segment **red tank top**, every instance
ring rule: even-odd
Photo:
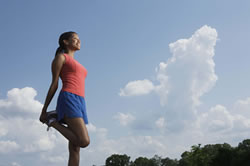
[[[63,54],[65,58],[65,62],[62,68],[60,73],[60,77],[62,81],[63,84],[62,91],[66,91],[80,96],[85,97],[85,79],[87,75],[87,70],[78,62],[72,57],[66,54]]]

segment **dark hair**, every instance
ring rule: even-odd
[[[76,32],[70,31],[69,32],[65,32],[60,35],[58,43],[59,43],[59,46],[56,51],[55,56],[59,54],[60,53],[68,53],[68,51],[66,47],[64,42],[62,41],[64,40],[68,40],[72,38],[73,36],[73,34],[77,34]]]

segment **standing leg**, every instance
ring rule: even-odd
[[[59,131],[63,136],[69,140],[69,159],[68,166],[79,166],[80,156],[80,147],[84,148],[88,146],[90,142],[90,141],[87,129],[83,119],[81,118],[67,118],[65,117],[64,119],[68,127],[66,127],[57,122],[54,122],[50,125]]]
[[[76,140],[78,141],[77,143],[71,142],[69,142],[69,161],[68,166],[79,166],[80,156],[80,147],[85,147],[89,145],[90,141],[88,134],[88,132],[85,124],[82,118],[66,118],[65,116],[65,121],[67,124],[69,129],[75,134],[78,139]]]
[[[69,141],[69,146],[68,144],[69,152],[69,157],[68,166],[79,166],[80,156],[80,148],[79,146],[75,146],[74,144]]]

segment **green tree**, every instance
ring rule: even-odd
[[[125,154],[124,155],[114,154],[112,155],[106,159],[106,166],[129,166],[130,164],[130,157]]]
[[[154,164],[154,160],[151,160],[145,157],[141,157],[137,158],[134,162],[134,165],[132,166],[157,166],[155,162]]]
[[[138,157],[134,162],[130,161],[130,157],[126,155],[119,155],[115,154],[111,156],[106,159],[106,166],[250,166],[250,139],[246,139],[239,143],[238,147],[231,147],[228,143],[211,145],[209,144],[201,148],[201,144],[196,145],[192,146],[190,151],[185,151],[181,156],[181,160],[173,160],[167,157],[162,159],[162,158],[156,155],[153,158],[149,159],[145,157]]]
[[[165,157],[167,158],[161,159],[161,166],[178,166],[179,163],[178,160],[174,159],[176,160],[169,159],[171,158]]]
[[[179,161],[179,165],[177,166],[189,166],[191,152],[186,151],[182,153],[181,158]]]
[[[203,164],[203,158],[202,153],[201,144],[199,144],[197,145],[199,146],[195,145],[191,147],[191,152],[185,152],[180,156],[182,157],[180,161],[180,166],[206,166],[204,165]]]
[[[236,147],[233,155],[234,157],[233,156],[232,166],[249,166],[250,164],[250,139],[245,139],[247,140],[243,140],[243,142],[239,143],[238,147]]]
[[[181,157],[182,157],[179,162],[179,166],[215,166],[217,163],[226,164],[226,165],[231,162],[229,159],[232,155],[233,148],[228,144],[224,144],[206,145],[203,147],[202,148],[200,144],[192,146],[191,151],[192,152],[184,152]],[[223,161],[226,159],[228,161]],[[221,166],[223,165],[218,164]]]
[[[212,159],[211,164],[210,162],[210,166],[230,166],[232,162],[233,154],[234,149],[228,144],[225,143],[219,146],[217,150],[215,155]]]
[[[156,155],[154,157],[150,159],[150,163],[151,165],[149,166],[161,166],[161,160],[162,160],[160,156]]]

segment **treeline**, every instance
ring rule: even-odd
[[[202,148],[200,144],[192,146],[190,151],[185,151],[181,156],[180,160],[175,159],[171,159],[167,157],[163,158],[157,155],[151,158],[141,157],[136,158],[134,161],[130,161],[130,156],[125,155],[114,154],[107,158],[106,161],[105,166],[250,166],[250,138],[239,143],[237,147],[233,147],[226,143],[222,144],[206,145]]]

